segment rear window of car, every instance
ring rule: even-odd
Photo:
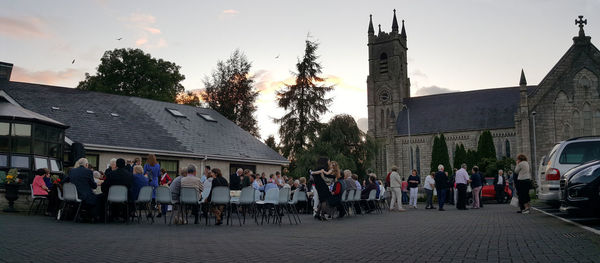
[[[548,163],[553,157],[560,146],[560,144],[556,144],[552,149],[549,155],[545,157],[545,159],[543,161],[543,165],[548,165]]]
[[[574,142],[567,145],[565,147],[561,153],[559,160],[559,163],[564,164],[579,164],[594,160],[600,160],[600,141],[591,141],[586,142]]]

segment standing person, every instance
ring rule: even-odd
[[[149,181],[149,185],[153,187],[153,193],[152,195],[153,201],[154,204],[156,187],[158,187],[159,183],[160,169],[160,165],[157,161],[156,156],[153,154],[149,154],[147,158],[146,164],[144,166],[144,173],[145,177],[147,177]]]
[[[396,210],[395,206],[397,202],[397,211],[405,211],[402,206],[402,199],[401,201],[402,193],[402,181],[400,176],[398,172],[398,168],[394,165],[391,170],[390,179],[391,198],[390,205],[390,211],[392,211]]]
[[[161,176],[159,184],[162,186],[169,186],[172,181],[171,177],[168,175],[167,171],[163,168],[160,169],[161,175]]]
[[[401,186],[402,192],[402,201],[403,205],[407,205],[409,203],[408,190],[408,182],[407,182],[405,177],[402,177],[402,182]]]
[[[325,213],[327,206],[327,202],[331,194],[327,185],[324,179],[325,176],[330,177],[331,173],[327,174],[322,168],[320,171],[312,171],[311,174],[314,184],[314,188],[316,189],[317,197],[316,201],[318,202],[317,210],[314,217],[319,220],[326,220]],[[318,163],[318,167],[322,167],[327,165],[330,170],[333,170],[331,164],[327,158],[319,158]]]
[[[417,174],[417,172],[414,168],[411,173],[413,173],[408,178],[408,185],[410,193],[409,206],[413,208],[413,209],[417,209],[417,202],[418,186],[420,183],[420,178]]]
[[[519,154],[517,157],[516,166],[514,172],[517,174],[516,179],[516,187],[519,203],[520,211],[517,213],[530,214],[530,201],[529,190],[531,186],[531,177],[530,166],[525,155]]]
[[[461,169],[459,169],[456,173],[455,178],[456,188],[458,193],[457,195],[457,199],[456,206],[458,210],[467,210],[466,206],[467,202],[467,185],[469,182],[469,176],[466,170],[468,166],[464,163],[462,164],[461,165]]]
[[[472,193],[474,201],[473,204],[472,208],[475,209],[479,209],[480,207],[480,192],[482,188],[482,177],[477,166],[472,167],[471,183]]]
[[[455,200],[454,195],[455,197],[455,191],[454,187],[455,183],[455,178],[457,170],[456,168],[453,168],[453,170],[452,174],[448,176],[449,189],[447,195],[447,203],[453,205],[455,204]]]
[[[448,187],[448,177],[446,172],[444,172],[444,167],[442,164],[438,165],[438,172],[435,173],[435,178],[434,176],[436,191],[437,189],[439,211],[445,211],[443,207],[444,207],[445,200]]]
[[[243,178],[241,178],[241,188],[242,188],[246,187],[251,186],[251,181],[250,176],[253,174],[251,170],[247,169],[243,171]]]
[[[435,209],[435,208],[432,203],[433,199],[433,191],[435,188],[435,182],[434,177],[435,173],[432,172],[431,174],[427,176],[424,183],[424,187],[426,194],[426,208],[424,209]]]
[[[494,185],[496,196],[497,203],[504,203],[504,199],[505,193],[504,191],[506,183],[506,180],[504,176],[503,171],[504,170],[500,169],[497,176],[494,180]]]
[[[236,171],[236,173],[231,174],[229,178],[229,184],[230,190],[241,190],[241,182],[243,174],[243,170],[242,168],[238,168]]]

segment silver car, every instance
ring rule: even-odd
[[[538,188],[538,199],[558,206],[561,198],[560,193],[561,181],[564,182],[564,176],[567,171],[583,163],[594,160],[600,160],[600,136],[592,136],[588,137],[579,137],[560,142],[553,147],[549,154],[543,157],[540,163],[537,176]]]

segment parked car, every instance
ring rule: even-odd
[[[496,193],[494,183],[495,178],[491,177],[486,177],[484,186],[482,188],[482,198],[485,199],[496,199]],[[508,186],[508,185],[505,181],[504,186],[504,191],[505,193],[503,203],[507,203],[512,195],[512,192]]]
[[[537,175],[538,198],[552,205],[560,206],[560,180],[565,178],[566,172],[575,167],[592,160],[600,160],[600,136],[583,137],[573,138],[556,144],[548,154],[541,159]]]
[[[572,213],[573,212],[577,212],[600,213],[600,161],[593,161],[572,169],[564,175],[567,178],[560,180],[561,198],[561,205],[560,210]]]

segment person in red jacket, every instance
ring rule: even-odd
[[[338,212],[338,218],[342,218],[344,217],[346,213],[341,201],[342,197],[342,195],[344,192],[344,185],[343,185],[340,172],[336,162],[332,161],[331,166],[335,169],[332,169],[335,176],[335,182],[332,189],[331,194],[331,196],[329,200],[330,201],[330,205],[333,209],[333,207],[337,208]]]

